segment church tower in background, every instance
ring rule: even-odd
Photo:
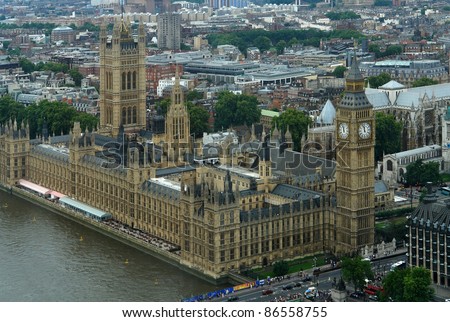
[[[371,246],[374,242],[374,226],[375,222],[374,211],[374,156],[375,134],[375,121],[373,107],[368,100],[364,91],[364,79],[359,70],[355,56],[346,79],[346,87],[344,95],[337,106],[336,121],[336,158],[337,162],[336,175],[337,188],[336,195],[337,200],[336,221],[336,244],[335,254],[347,254],[355,252],[366,245]]]
[[[146,128],[146,108],[145,101],[146,97],[145,86],[145,33],[143,23],[139,24],[136,40],[133,36],[130,21],[125,22],[122,16],[121,20],[116,22],[113,28],[112,36],[108,37],[105,25],[102,25],[100,35],[100,99],[99,103],[100,111],[100,133],[112,136],[117,136],[122,125],[125,133],[136,132]]]

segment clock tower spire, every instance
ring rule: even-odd
[[[335,253],[346,254],[357,252],[362,247],[374,244],[374,156],[375,134],[374,130],[375,122],[373,109],[364,92],[364,79],[359,70],[357,60],[353,57],[352,65],[347,75],[344,95],[337,106],[336,121],[336,155],[337,159],[336,178],[337,187],[336,192],[337,205],[336,216],[336,235]]]

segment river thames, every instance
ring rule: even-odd
[[[27,302],[31,301],[54,302],[104,302],[109,301],[132,302],[136,301],[153,302],[174,302],[190,296],[204,293],[220,288],[160,260],[42,208],[0,190],[0,302]]]

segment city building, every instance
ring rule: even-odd
[[[176,50],[180,50],[181,40],[181,15],[177,13],[164,13],[158,15],[157,20],[157,34],[158,48],[163,49]]]
[[[427,194],[423,199],[422,203],[408,216],[408,266],[424,267],[430,271],[432,282],[438,285],[450,287],[450,203],[446,204],[438,200],[437,193],[433,191],[431,184],[429,184]]]
[[[437,81],[440,83],[444,83],[448,81],[448,73],[444,65],[438,60],[383,60],[385,61],[369,62],[361,62],[360,67],[361,71],[366,77],[377,76],[382,73],[386,73],[390,75],[391,79],[409,86],[412,86],[413,82],[424,77]]]
[[[146,132],[145,113],[144,41],[143,25],[139,25],[137,41],[133,39],[130,24],[122,20],[115,23],[112,36],[108,38],[104,24],[100,36],[100,130],[94,134],[83,130],[77,121],[68,136],[48,136],[48,129],[36,138],[31,139],[28,126],[12,121],[0,127],[0,180],[3,185],[17,186],[22,179],[45,187],[111,215],[114,220],[176,246],[174,252],[160,252],[183,267],[215,281],[224,281],[229,273],[272,264],[282,259],[287,260],[327,252],[339,255],[357,253],[363,248],[374,244],[374,196],[375,186],[373,170],[374,148],[374,112],[364,93],[364,81],[355,58],[347,78],[345,93],[336,108],[336,131],[337,161],[328,160],[292,151],[293,142],[289,130],[269,136],[263,133],[263,142],[258,142],[252,129],[252,142],[237,143],[228,135],[216,152],[217,160],[214,165],[196,165],[192,160],[201,158],[194,149],[189,117],[177,71],[166,116],[158,119],[158,133]]]
[[[381,175],[383,181],[392,186],[396,186],[399,183],[405,182],[405,175],[407,171],[407,166],[412,163],[418,160],[422,160],[424,162],[435,162],[439,163],[439,169],[443,170],[444,166],[442,154],[442,147],[439,145],[430,145],[397,153],[384,155],[382,162],[379,166],[379,172]]]
[[[445,117],[450,100],[449,90],[450,84],[448,83],[408,88],[404,85],[393,80],[376,89],[366,88],[366,95],[376,111],[394,115],[397,121],[401,121],[403,125],[402,140],[401,138],[402,151],[410,150],[421,147],[435,144],[447,146],[447,134],[442,131],[446,124]]]
[[[63,27],[58,27],[52,30],[51,35],[51,40],[53,43],[62,42],[69,44],[73,43],[75,39],[76,33],[73,29],[67,26],[61,26]]]

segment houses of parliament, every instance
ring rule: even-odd
[[[192,161],[203,157],[202,149],[194,149],[194,142],[190,132],[189,117],[177,74],[162,133],[151,133],[146,127],[145,84],[145,36],[142,24],[137,28],[137,36],[133,34],[129,23],[122,20],[115,23],[111,36],[107,34],[106,26],[102,26],[100,36],[100,126],[96,132],[82,131],[79,123],[75,123],[69,135],[50,136],[44,131],[37,139],[30,139],[29,126],[12,121],[0,127],[0,183],[13,187],[21,178],[43,186],[109,213],[117,221],[178,246],[179,263],[212,279],[219,280],[226,277],[229,272],[272,264],[282,259],[287,260],[323,253],[339,255],[351,254],[374,242],[374,117],[373,110],[364,93],[364,82],[355,60],[346,78],[346,91],[337,107],[336,124],[337,161],[327,160],[293,151],[290,132],[283,135],[264,135],[260,143],[253,134],[251,142],[245,144],[253,149],[226,146],[217,150],[219,163],[213,164],[199,164]],[[253,166],[246,167],[237,161],[251,157]]]

